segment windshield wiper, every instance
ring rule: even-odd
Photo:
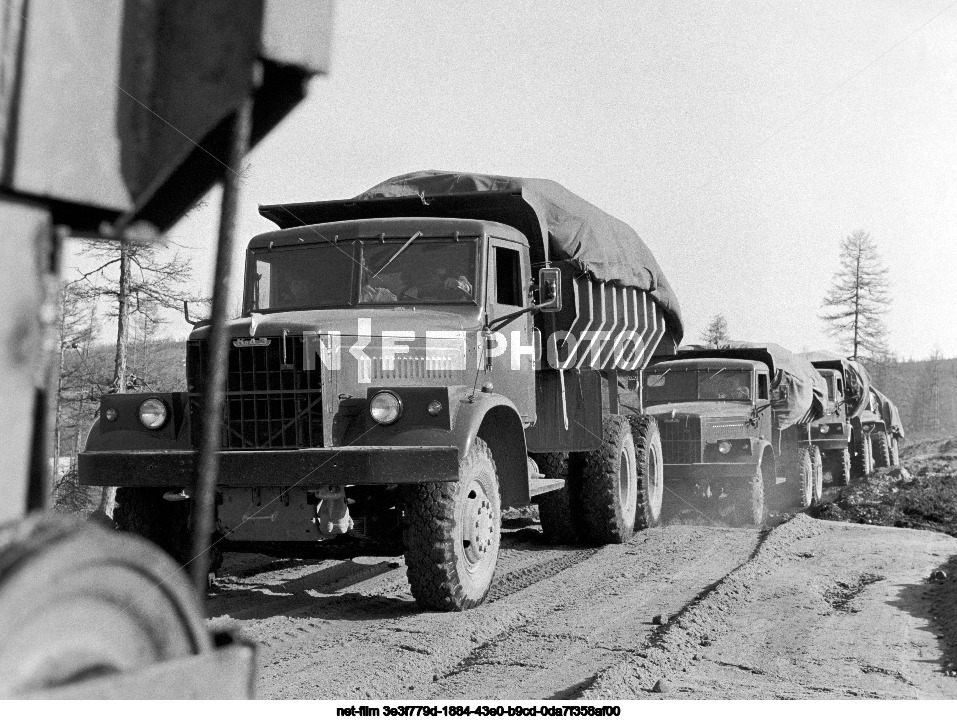
[[[708,377],[707,381],[709,381],[725,370],[723,367],[716,372],[712,375]]]
[[[404,252],[411,243],[423,235],[423,234],[420,230],[410,237],[388,261],[374,274],[370,280],[374,279],[386,269],[400,254]]]

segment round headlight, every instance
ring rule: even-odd
[[[820,424],[818,427],[818,431],[822,434],[827,434],[829,431],[829,425],[827,424]]]
[[[142,424],[147,428],[153,430],[159,429],[165,424],[168,414],[165,404],[159,398],[149,398],[140,405],[139,412],[139,417]]]
[[[110,408],[105,411],[105,418],[109,421],[113,421],[117,420],[118,416],[118,411],[114,408]]]
[[[433,400],[428,404],[427,410],[430,415],[437,416],[442,411],[443,407],[442,403],[437,400]]]
[[[372,397],[370,404],[370,413],[373,419],[378,423],[382,425],[387,425],[395,422],[401,414],[402,410],[402,405],[400,399],[394,394],[390,392],[381,392]]]
[[[721,441],[718,445],[718,449],[721,454],[727,454],[731,451],[732,447],[731,443],[727,441]]]

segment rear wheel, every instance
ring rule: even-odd
[[[872,455],[874,462],[874,468],[886,468],[892,465],[890,442],[888,434],[884,432],[876,432],[872,434]]]
[[[565,480],[565,487],[536,497],[543,534],[547,542],[560,544],[572,544],[578,540],[577,516],[574,512],[580,490],[580,481],[577,473],[572,472],[572,459],[569,453],[543,453],[534,455],[533,459],[546,478],[560,478]]]
[[[412,593],[419,605],[428,610],[449,611],[463,610],[480,605],[485,599],[490,589],[499,551],[501,528],[500,492],[495,463],[490,450],[482,439],[476,437],[468,454],[460,461],[459,478],[456,482],[414,485],[405,489],[404,505],[406,522],[405,537],[407,573]]]
[[[165,501],[162,495],[170,489],[155,488],[121,487],[117,489],[113,520],[119,530],[134,533],[158,545],[184,567],[192,560],[192,541],[189,519],[191,501]],[[211,540],[209,552],[211,572],[215,572],[221,566],[223,558],[222,551],[214,545],[216,540]]]
[[[822,453],[818,447],[812,445],[811,452],[811,457],[813,474],[812,495],[812,503],[816,505],[821,502],[823,494],[823,478],[824,474]]]
[[[0,593],[0,699],[65,692],[72,684],[117,674],[136,673],[156,664],[211,651],[211,643],[195,593],[187,578],[167,556],[137,537],[118,534],[68,516],[50,514],[30,517],[0,528],[0,577],[3,581]]]
[[[582,454],[583,466],[582,491],[582,529],[585,540],[597,544],[625,542],[634,534],[638,501],[638,474],[635,443],[629,419],[625,416],[608,414],[603,419],[603,440],[599,449]]]

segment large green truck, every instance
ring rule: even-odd
[[[769,510],[804,508],[821,499],[822,473],[820,453],[811,442],[810,425],[823,415],[826,391],[822,379],[810,363],[775,344],[734,342],[720,348],[681,348],[674,358],[656,361],[644,375],[644,410],[655,418],[661,431],[664,464],[666,516],[692,515],[720,521],[729,516],[734,523],[762,525]]]
[[[460,610],[482,603],[490,588],[499,551],[502,510],[538,502],[545,535],[601,543],[626,541],[638,528],[660,522],[662,498],[661,440],[653,417],[624,413],[618,399],[619,384],[636,378],[654,355],[673,354],[683,333],[677,301],[651,252],[630,227],[551,181],[425,171],[394,178],[351,200],[265,206],[260,212],[280,227],[251,239],[247,253],[242,316],[231,322],[225,410],[222,420],[215,551],[252,550],[292,557],[348,557],[384,548],[404,552],[412,594],[425,609]],[[120,527],[149,537],[186,561],[201,407],[210,361],[208,330],[200,323],[187,340],[186,388],[180,392],[105,396],[78,466],[82,484],[118,486],[116,520]]]

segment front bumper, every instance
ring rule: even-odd
[[[849,448],[850,443],[849,439],[840,437],[826,439],[822,438],[818,439],[812,439],[812,445],[817,446],[820,450],[825,451],[841,450]]]
[[[307,488],[325,485],[376,485],[450,482],[458,479],[458,449],[453,446],[417,446],[413,447],[373,446],[344,447],[286,450],[219,451],[219,487],[286,487],[300,485]],[[79,453],[78,476],[80,485],[131,487],[163,487],[182,488],[194,485],[197,451],[193,450],[93,451]]]
[[[721,478],[721,479],[732,478],[750,479],[754,474],[757,468],[756,460],[745,462],[717,463],[677,464],[664,464],[664,474],[665,482],[672,481],[706,481]]]

